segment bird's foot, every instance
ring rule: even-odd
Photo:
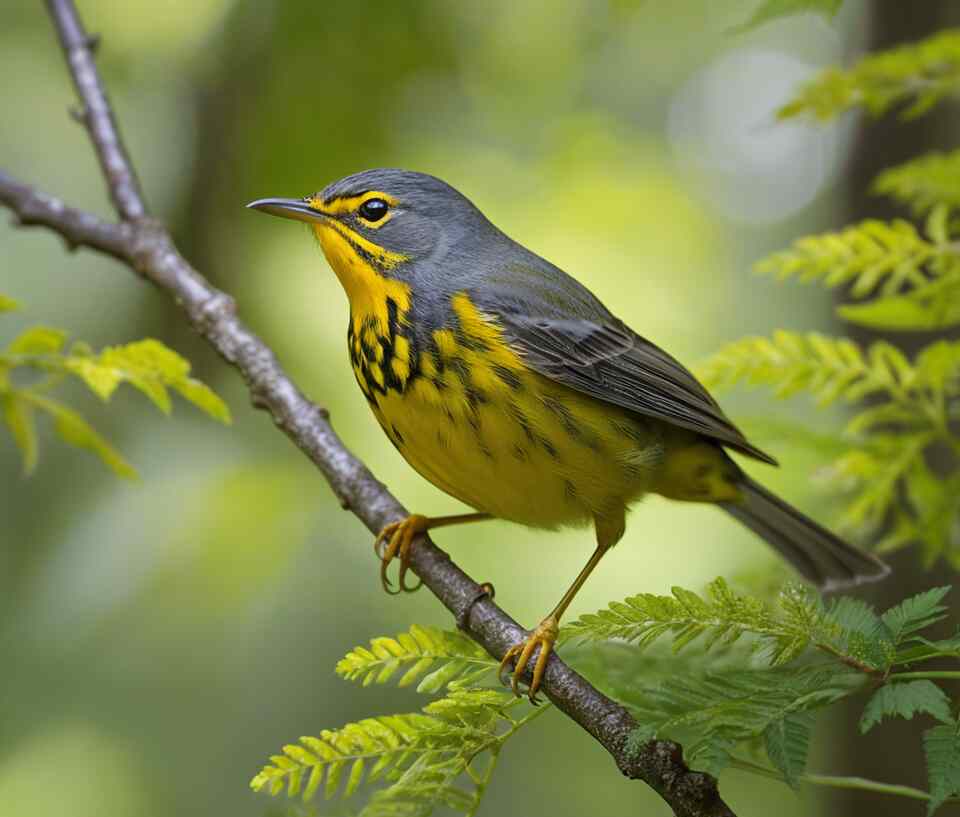
[[[510,662],[514,660],[514,668],[510,684],[514,694],[520,697],[519,683],[526,670],[536,648],[540,648],[533,668],[531,681],[528,690],[528,696],[532,704],[537,704],[537,695],[549,658],[559,634],[559,624],[556,616],[550,615],[542,621],[523,643],[512,646],[503,657],[498,672],[501,683],[505,683],[503,676],[504,671],[509,668]]]
[[[374,543],[374,551],[381,560],[380,574],[382,586],[387,593],[414,592],[421,586],[422,582],[418,580],[416,585],[410,586],[406,584],[406,574],[410,566],[410,551],[413,540],[416,536],[427,531],[430,526],[428,517],[417,514],[412,514],[404,519],[387,525],[379,533]],[[398,556],[400,561],[398,580],[399,589],[394,589],[387,573],[390,563]]]

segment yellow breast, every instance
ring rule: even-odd
[[[550,381],[531,371],[505,342],[495,322],[480,313],[464,294],[453,300],[458,327],[433,331],[431,347],[411,357],[409,341],[402,337],[401,349],[351,333],[351,353],[358,379],[383,429],[410,464],[432,483],[476,509],[527,525],[551,528],[590,520],[593,516],[617,512],[648,489],[651,476],[663,457],[658,426]],[[365,361],[367,351],[373,350],[373,360]]]

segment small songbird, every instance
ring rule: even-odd
[[[411,542],[417,534],[438,527],[496,518],[545,529],[594,523],[597,547],[570,588],[524,643],[514,645],[503,658],[501,673],[513,663],[513,692],[538,648],[528,695],[534,699],[558,633],[558,621],[601,557],[624,535],[626,509],[650,491],[675,500],[714,503],[765,539],[805,578],[825,590],[883,577],[889,569],[870,554],[858,551],[753,481],[728,455],[727,450],[775,465],[775,460],[749,442],[687,368],[621,322],[581,283],[499,231],[467,198],[437,177],[396,169],[375,169],[348,176],[303,199],[268,198],[251,202],[249,208],[309,223],[349,299],[348,348],[356,380],[388,438],[418,473],[477,512],[443,517],[412,516],[384,528],[376,540],[384,589],[390,589],[386,566],[400,558],[399,587],[404,590]]]

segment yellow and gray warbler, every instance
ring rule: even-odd
[[[348,176],[303,199],[268,198],[252,202],[249,208],[309,223],[349,299],[348,348],[357,381],[386,435],[414,469],[441,489],[475,509],[475,513],[429,518],[417,514],[386,527],[377,538],[382,581],[389,590],[386,568],[395,557],[400,559],[399,586],[404,590],[410,545],[416,533],[443,526],[497,518],[543,529],[594,523],[597,545],[586,565],[557,605],[523,643],[508,650],[500,669],[514,663],[513,691],[538,648],[529,693],[534,699],[557,635],[559,619],[603,554],[623,536],[626,509],[649,491],[674,500],[714,503],[761,536],[805,577],[825,590],[883,577],[889,569],[871,555],[856,550],[749,478],[724,449],[772,464],[775,460],[749,442],[686,367],[618,320],[584,285],[498,230],[467,198],[437,177],[395,169],[375,169]]]

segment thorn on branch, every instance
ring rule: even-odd
[[[101,43],[101,35],[98,33],[91,33],[86,36],[85,44],[86,48],[93,54],[97,54]]]
[[[87,121],[87,111],[84,107],[77,105],[68,106],[68,113],[71,119],[82,125],[86,125]]]

